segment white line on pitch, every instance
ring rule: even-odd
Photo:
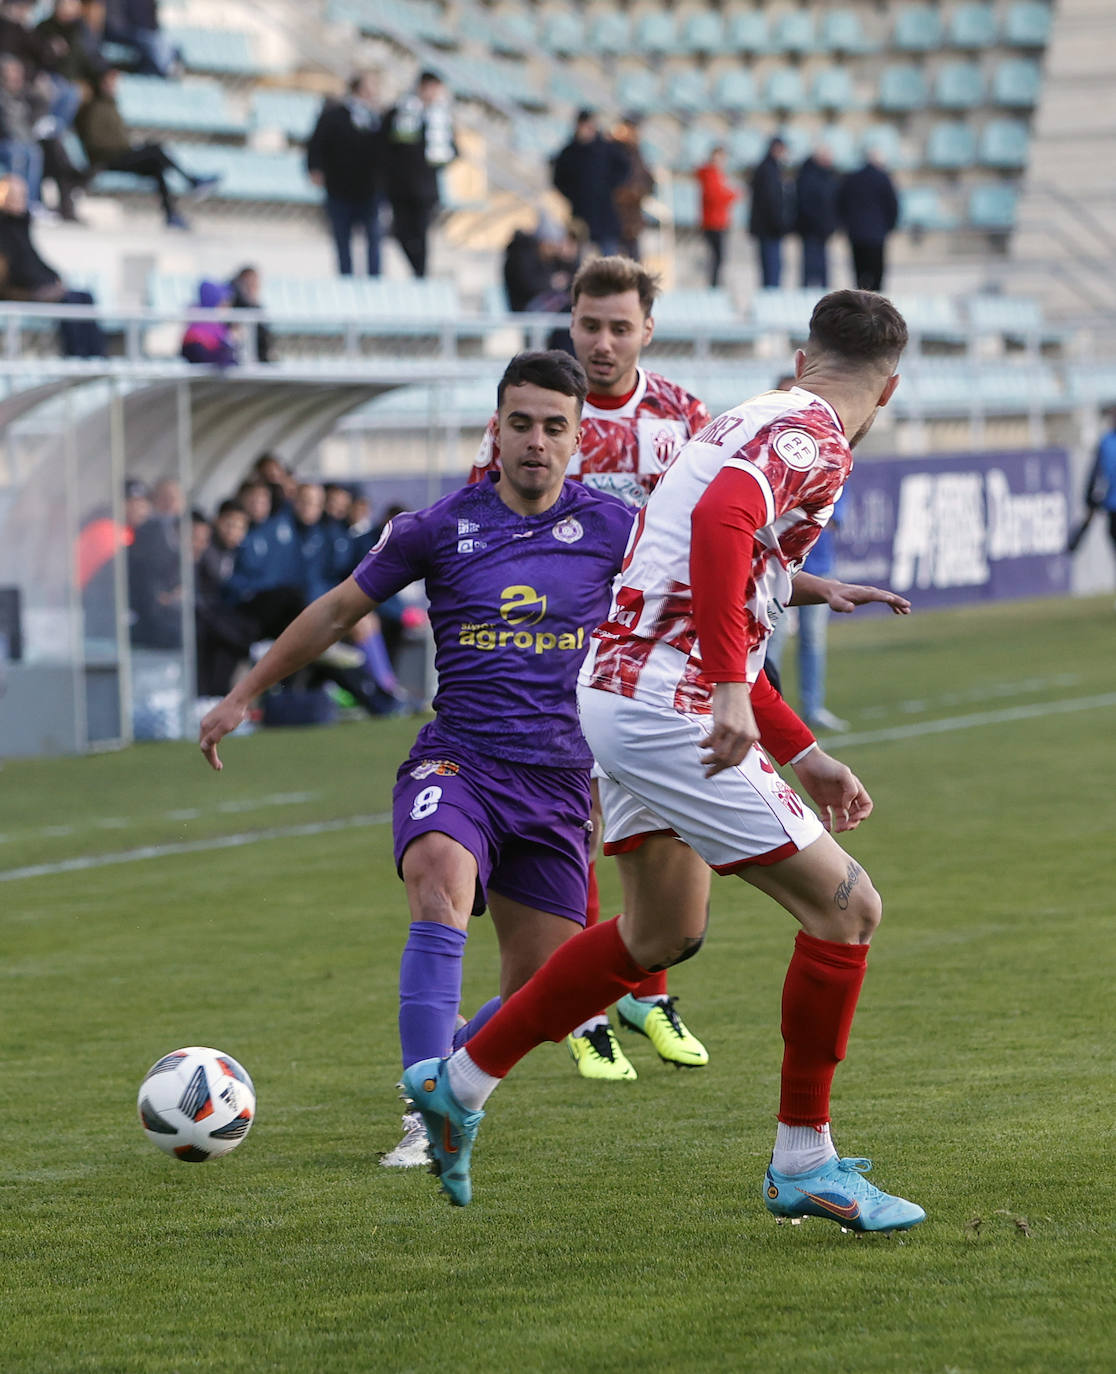
[[[948,733],[971,728],[1116,706],[1116,692],[1101,695],[1026,705],[903,725],[876,731],[827,736],[824,743],[837,752],[846,747],[903,740],[925,735]]]

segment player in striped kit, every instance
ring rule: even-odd
[[[832,837],[869,817],[872,800],[850,769],[824,754],[785,704],[787,738],[799,728],[802,748],[787,759],[826,820],[808,810],[758,747],[757,713],[768,690],[761,672],[767,636],[791,592],[791,579],[827,521],[852,467],[852,451],[895,390],[907,326],[889,301],[873,292],[843,291],[824,296],[813,313],[807,347],[796,356],[796,387],[756,397],[717,418],[686,446],[641,513],[616,584],[609,619],[598,629],[578,681],[581,725],[605,780],[606,848],[617,852],[625,898],[624,915],[573,937],[451,1058],[414,1064],[404,1075],[405,1088],[423,1116],[446,1193],[461,1204],[471,1196],[470,1157],[485,1101],[513,1065],[538,1043],[559,1038],[586,1013],[631,991],[647,974],[697,954],[705,933],[710,870],[740,875],[800,922],[782,998],[783,1062],[776,1142],[762,1190],[767,1208],[778,1217],[820,1216],[861,1231],[905,1229],[925,1219],[923,1209],[868,1182],[869,1160],[838,1157],[829,1132],[830,1089],[836,1066],[843,1059],[881,905],[868,876]]]

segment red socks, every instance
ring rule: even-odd
[[[474,1064],[488,1074],[502,1078],[530,1050],[547,1039],[558,1043],[571,1030],[643,983],[648,973],[632,960],[620,936],[616,919],[585,930],[563,944],[531,979],[504,1003],[498,1012],[464,1046]]]
[[[844,1057],[859,995],[866,971],[868,944],[851,945],[821,940],[800,930],[784,984],[781,1028],[785,1046],[782,1070],[779,1121],[789,1126],[813,1126],[828,1123],[830,1089],[836,1066]]]
[[[635,997],[655,997],[664,998],[668,995],[667,986],[667,971],[663,971],[649,975],[638,987],[631,991]],[[586,928],[596,926],[600,919],[600,907],[599,892],[595,869],[595,862],[589,864],[589,877],[587,903]]]
[[[667,969],[649,974],[640,985],[632,990],[632,995],[638,998],[649,998],[653,997],[664,998],[668,996],[667,977]]]

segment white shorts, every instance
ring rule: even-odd
[[[746,866],[774,864],[806,847],[825,833],[819,819],[787,784],[757,744],[741,764],[706,779],[699,746],[711,727],[711,717],[683,714],[594,688],[578,687],[578,703],[581,726],[603,776],[600,782],[605,854],[634,850],[650,835],[673,834],[690,846],[718,873],[732,873]]]

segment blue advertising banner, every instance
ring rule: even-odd
[[[1069,594],[1071,561],[1065,551],[1071,507],[1069,457],[1062,449],[863,461],[857,463],[846,486],[836,538],[837,574],[845,580],[886,586],[911,598],[919,607],[930,608],[980,600]]]

